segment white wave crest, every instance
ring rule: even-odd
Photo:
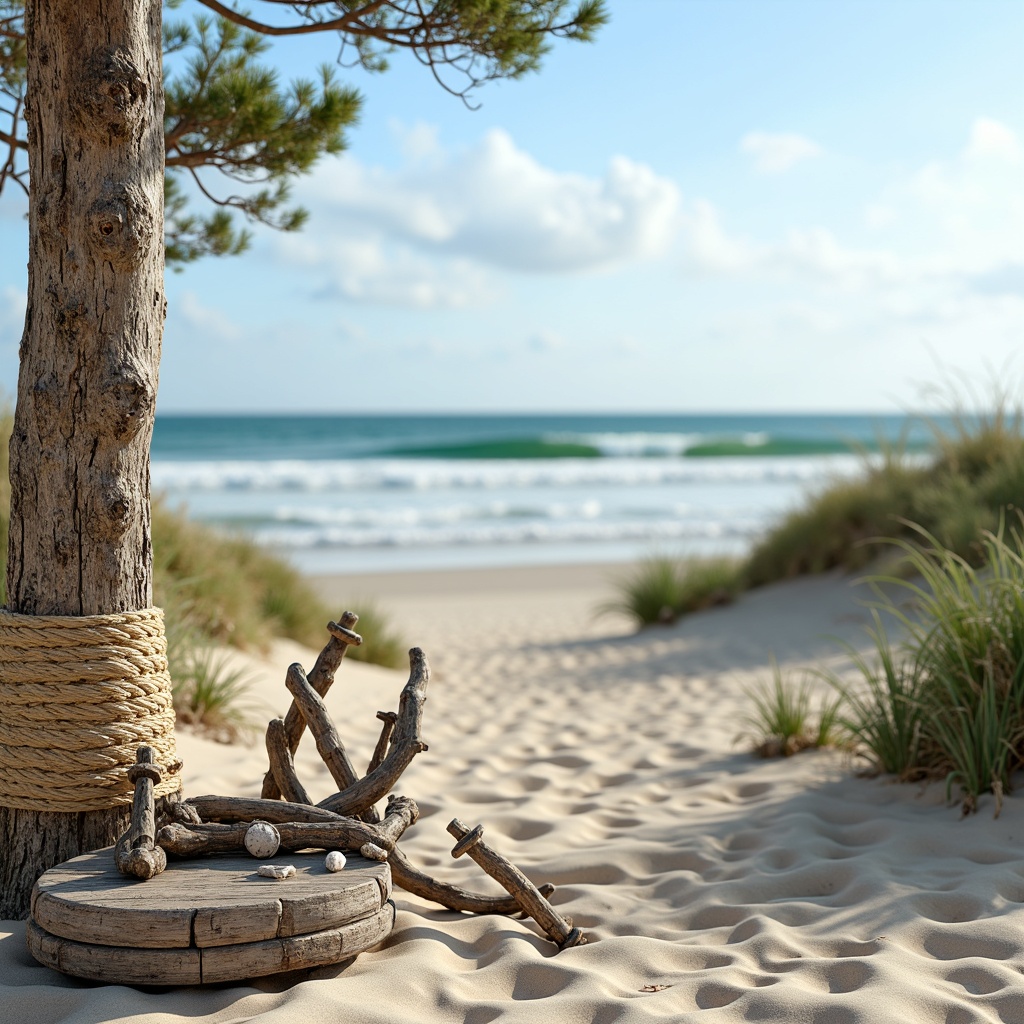
[[[839,454],[802,457],[733,457],[693,459],[616,457],[599,459],[513,460],[371,459],[360,460],[196,461],[153,460],[151,472],[153,487],[159,491],[215,491],[248,490],[299,492],[408,489],[414,490],[597,486],[642,486],[698,483],[784,482],[811,485],[838,476],[851,476],[863,470],[864,458],[855,455]]]

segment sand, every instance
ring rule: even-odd
[[[485,827],[485,839],[521,865],[534,880],[555,882],[554,904],[588,932],[591,944],[558,953],[529,920],[453,915],[397,891],[397,925],[386,943],[346,964],[281,979],[207,989],[148,991],[78,982],[37,965],[25,953],[23,924],[0,923],[0,1020],[15,1022],[290,1022],[294,1024],[605,1024],[646,1021],[968,1024],[977,1021],[1024,1022],[1024,799],[1009,797],[998,820],[988,799],[970,820],[945,803],[942,785],[920,787],[858,777],[845,755],[813,751],[782,762],[756,760],[736,738],[748,706],[743,687],[770,677],[770,654],[788,674],[824,662],[841,669],[845,658],[829,634],[861,645],[867,617],[846,578],[826,577],[773,586],[670,627],[633,635],[621,618],[593,619],[592,607],[608,593],[605,570],[581,568],[340,578],[318,581],[340,610],[356,594],[374,596],[434,665],[423,730],[431,748],[413,763],[399,789],[417,800],[424,815],[403,842],[410,859],[441,877],[490,892],[494,886],[471,862],[452,860],[445,825],[454,816]],[[394,707],[405,674],[346,662],[327,702],[358,763],[368,756],[376,736],[375,710]],[[257,793],[265,762],[261,739],[228,747],[182,732],[187,792]],[[292,659],[311,665],[313,652],[279,642],[266,660],[248,659],[260,719],[285,708],[284,669]],[[315,797],[327,794],[331,782],[307,740],[298,753],[299,770]]]

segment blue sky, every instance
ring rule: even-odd
[[[1024,303],[1024,5],[1015,0],[610,0],[612,22],[591,46],[557,45],[538,76],[481,89],[479,110],[469,111],[401,53],[386,74],[344,73],[366,96],[362,121],[351,133],[348,154],[323,162],[295,191],[313,215],[301,235],[260,231],[250,252],[239,259],[203,261],[167,278],[169,299],[159,409],[311,411],[522,410],[722,411],[881,410],[920,405],[921,387],[947,367],[982,374],[1020,366]],[[13,392],[24,295],[25,233],[16,196],[0,199],[0,387]],[[312,37],[273,44],[277,64],[289,78],[334,57],[331,41]]]

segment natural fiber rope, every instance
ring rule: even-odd
[[[163,776],[154,793],[160,797],[180,790],[180,762],[175,752],[173,707],[162,611],[152,607],[143,611],[78,617],[19,615],[0,609],[0,806],[46,811],[79,811],[103,809],[132,803],[133,787],[126,774],[140,744],[150,745]]]

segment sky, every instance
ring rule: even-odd
[[[980,380],[1021,378],[1024,360],[1024,2],[1007,0],[609,0],[612,21],[591,45],[557,44],[538,75],[484,86],[473,111],[438,87],[424,68],[400,52],[387,73],[341,72],[365,96],[347,153],[323,160],[294,190],[312,216],[298,235],[260,229],[244,257],[203,260],[167,277],[167,312],[158,411],[340,412],[601,411],[615,412],[882,411],[921,407],[929,383],[960,371]],[[25,297],[25,202],[12,193],[0,199],[0,388],[14,394]],[[273,43],[273,58],[285,78],[308,73],[337,52],[332,40],[314,36]]]

